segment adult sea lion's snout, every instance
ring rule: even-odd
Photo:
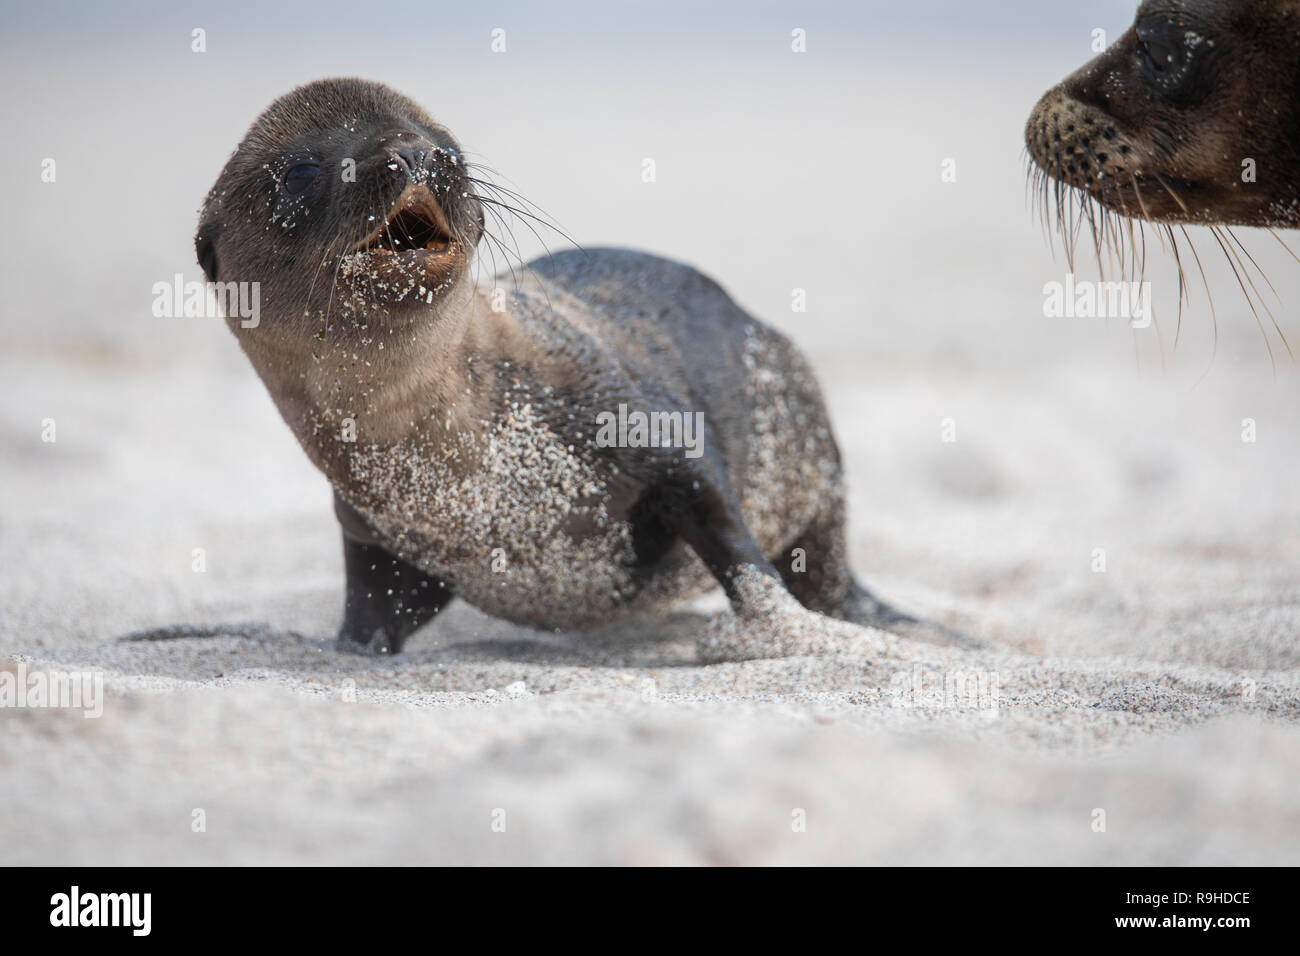
[[[1091,61],[1048,91],[1033,109],[1024,136],[1046,198],[1050,182],[1058,207],[1070,197],[1061,190],[1078,189],[1113,213],[1153,223],[1292,226],[1300,215],[1295,172],[1300,163],[1300,49],[1294,40],[1300,20],[1300,0],[1147,0],[1140,5],[1133,25]]]

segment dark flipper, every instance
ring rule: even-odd
[[[737,586],[740,573],[752,570],[780,581],[780,575],[753,539],[744,521],[739,502],[725,479],[709,478],[703,470],[694,473],[684,481],[674,484],[662,497],[672,510],[671,522],[687,545],[691,547],[722,586],[737,616],[745,617],[749,612],[747,591]]]
[[[855,580],[848,565],[845,537],[845,510],[841,500],[829,502],[820,516],[811,523],[808,529],[777,558],[777,566],[788,590],[804,607],[844,621],[888,631],[904,637],[935,643],[972,649],[987,646],[983,641],[939,624],[916,618],[880,600]]]
[[[374,539],[356,512],[336,495],[336,512],[343,527],[343,542],[346,577],[346,592],[344,618],[338,637],[339,649],[365,653],[399,653],[410,634],[436,615],[455,595],[450,587],[388,551]]]

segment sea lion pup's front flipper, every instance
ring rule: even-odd
[[[353,508],[336,492],[335,511],[342,529],[346,582],[344,619],[338,635],[339,650],[375,654],[400,653],[408,636],[436,615],[455,595],[450,585],[428,574],[385,549]]]

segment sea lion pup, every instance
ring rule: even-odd
[[[477,174],[450,133],[415,103],[380,83],[334,78],[304,85],[277,100],[255,121],[207,196],[196,238],[197,257],[210,282],[260,282],[261,321],[253,328],[232,316],[227,322],[307,454],[335,488],[335,510],[342,527],[347,584],[340,646],[398,653],[409,635],[458,595],[490,615],[542,629],[588,628],[706,591],[717,578],[739,618],[767,616],[788,590],[804,607],[857,623],[928,628],[878,601],[854,580],[846,564],[842,468],[819,388],[807,363],[788,340],[742,311],[714,282],[686,266],[645,254],[613,249],[567,252],[531,262],[511,288],[480,289],[471,278],[470,261],[502,194]],[[744,653],[781,656],[797,646],[777,636],[764,648],[747,642]],[[659,423],[658,435],[638,426],[638,414]]]
[[[1075,187],[1113,212],[1162,224],[1201,224],[1294,227],[1300,223],[1300,0],[1144,0],[1133,24],[1112,46],[1042,97],[1029,119],[1025,134],[1031,158],[1041,171],[1066,187]]]

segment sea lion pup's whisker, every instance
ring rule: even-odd
[[[530,216],[525,212],[509,204],[490,197],[480,197],[479,201],[486,208],[491,208],[508,213],[527,227],[542,246],[548,256],[554,255],[546,241],[532,226],[529,220],[535,218]],[[502,219],[503,227],[509,228],[504,219]],[[511,227],[511,238],[514,239],[513,231]]]
[[[304,306],[303,310],[304,314],[309,313],[311,297],[318,279],[326,265],[331,261],[333,256],[332,251],[334,243],[327,243],[319,258],[316,268],[313,271],[311,279],[308,285],[307,293],[304,299]]]
[[[554,306],[549,295],[549,290],[546,283],[542,281],[535,270],[523,260],[514,231],[506,220],[497,209],[501,204],[481,196],[475,197],[484,212],[491,215],[500,228],[508,234],[515,247],[513,255],[520,265],[535,279],[544,296],[548,310],[554,313]],[[515,288],[519,287],[518,278],[511,264],[511,251],[500,238],[487,229],[485,224],[482,234],[500,248],[505,259]],[[542,244],[548,259],[555,256],[538,235],[538,241]],[[493,258],[495,271],[495,255],[488,246]]]
[[[337,288],[338,272],[341,265],[341,257],[343,252],[348,246],[345,242],[341,242],[327,244],[320,264],[314,272],[307,294],[304,298],[302,312],[305,316],[310,313],[311,297],[315,289],[317,280],[324,270],[326,265],[332,262],[332,266],[330,270],[330,286],[326,310],[322,324],[322,330],[327,331],[329,326],[330,306]]]
[[[1221,248],[1240,287],[1265,342],[1274,376],[1276,376],[1276,360],[1263,324],[1252,300],[1228,245],[1224,241],[1217,226],[1211,225],[1209,231]]]
[[[1140,240],[1141,247],[1140,251],[1141,259],[1141,270],[1140,277],[1141,281],[1145,281],[1147,258],[1147,249],[1146,222],[1138,221],[1138,236]]]
[[[484,203],[483,209],[492,211],[494,219],[507,234],[518,251],[518,244],[513,227],[498,213],[492,207],[497,204],[489,202]],[[531,228],[525,221],[525,226],[532,232],[534,236],[542,246],[547,258],[552,258],[555,254],[536,231]],[[522,256],[517,255],[518,260],[523,263]]]
[[[332,307],[338,288],[339,272],[341,270],[343,259],[341,254],[334,257],[334,264],[331,277],[330,289],[322,322],[323,329],[328,333],[330,326],[330,319],[332,315]]]
[[[1120,217],[1119,224],[1127,228],[1131,268],[1131,281],[1141,283],[1145,281],[1146,267],[1146,238],[1142,220],[1133,218]]]
[[[557,218],[517,191],[490,180],[467,176],[467,181],[491,190],[496,201],[519,215],[530,218],[558,234],[577,249],[582,247],[559,224]]]
[[[516,191],[503,186],[490,179],[477,177],[466,173],[466,181],[488,191],[488,195],[481,191],[476,193],[476,197],[481,200],[490,198],[521,216],[529,216],[539,223],[565,237],[568,241],[572,242],[554,217],[526,197]]]
[[[490,251],[493,246],[501,250],[507,269],[511,276],[512,283],[517,290],[519,285],[518,277],[514,270],[512,258],[517,260],[523,265],[522,257],[508,248],[502,240],[485,227],[483,231],[483,237],[488,240],[492,245],[488,247]],[[493,253],[494,269],[496,269],[495,257]]]
[[[520,219],[530,230],[547,251],[548,255],[553,254],[541,235],[532,227],[531,223],[535,222],[553,231],[575,248],[581,250],[581,246],[556,225],[527,211],[495,197],[479,196],[480,202],[489,203],[512,214]]]
[[[338,290],[338,282],[343,260],[342,254],[344,249],[351,248],[351,245],[341,245],[337,252],[332,256],[333,262],[330,287],[323,316],[321,320],[322,332],[328,335],[332,314],[332,308],[335,296]],[[365,208],[374,208],[378,203],[378,196],[372,188],[367,194],[368,198],[365,204]],[[310,288],[309,295],[306,301],[307,308],[310,309]],[[313,289],[315,280],[313,276]],[[336,237],[336,241],[342,237]]]
[[[499,228],[508,236],[513,249],[503,249],[504,253],[512,256],[523,267],[533,271],[525,262],[514,231],[501,213],[492,204],[484,203],[483,207],[485,212],[490,215]],[[503,244],[501,239],[495,233],[492,237],[494,241]],[[553,253],[547,248],[546,253],[549,258]]]
[[[467,176],[467,181],[490,189],[499,196],[503,196],[524,207],[531,213],[557,230],[561,231],[556,218],[530,199],[518,191],[487,178],[480,178],[473,176]]]
[[[509,177],[492,167],[478,162],[466,161],[466,168],[479,171],[487,178],[480,180],[468,176],[470,181],[489,185],[511,196],[525,205],[530,207],[543,217],[553,220],[557,219],[536,203],[518,191],[514,182]],[[511,185],[505,186],[495,181],[492,177],[499,177]]]
[[[549,259],[555,254],[540,233],[530,224],[534,221],[557,234],[575,248],[582,250],[581,246],[560,227],[554,217],[515,190],[510,189],[488,179],[475,177],[467,174],[466,181],[490,191],[492,195],[475,194],[482,209],[492,214],[499,227],[508,235],[515,251],[515,258],[536,277],[535,271],[525,264],[513,227],[498,210],[503,210],[518,218],[539,242]],[[486,171],[501,175],[483,164],[466,162],[467,168]],[[510,202],[503,201],[500,196],[505,196],[532,208],[535,212]],[[494,240],[503,247],[503,254],[509,252],[495,235]],[[545,283],[538,283],[545,292]],[[517,281],[511,268],[512,277],[517,285]],[[547,293],[548,307],[552,307]]]
[[[518,279],[510,263],[511,256],[536,279],[538,274],[523,258],[514,230],[506,219],[498,210],[502,204],[480,196],[477,197],[481,209],[492,217],[497,224],[508,236],[514,247],[513,253],[498,236],[492,233],[485,226],[483,234],[489,238],[500,248],[510,270],[513,282],[518,288]],[[545,250],[547,258],[552,258],[554,254],[534,230],[534,234]],[[539,286],[546,297],[548,308],[553,308],[545,283],[539,281]]]
[[[1145,251],[1143,247],[1140,263],[1137,234],[1133,218],[1128,218],[1121,221],[1127,225],[1129,245],[1132,251],[1131,270],[1129,277],[1130,281],[1140,283],[1145,280]]]
[[[517,216],[519,211],[507,204],[486,197],[478,196],[481,208],[491,211],[502,228],[506,230],[518,250],[518,245],[513,229],[505,219],[495,210],[503,209]],[[545,241],[529,223],[525,216],[520,219],[542,246],[548,259],[553,258],[554,254]],[[553,308],[545,283],[539,283],[546,296],[548,307]],[[525,266],[535,276],[535,271],[529,266]],[[571,243],[580,251],[584,251],[575,243]]]

